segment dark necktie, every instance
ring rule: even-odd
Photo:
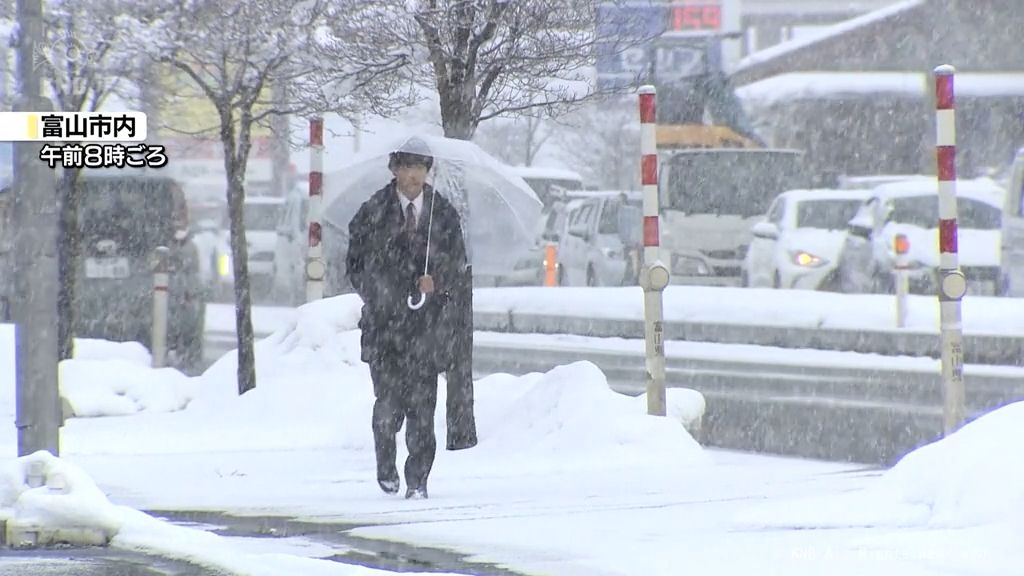
[[[415,232],[416,228],[416,223],[415,208],[412,202],[407,204],[405,219],[405,227],[404,232],[411,237]]]

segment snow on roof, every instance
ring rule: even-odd
[[[798,189],[784,192],[779,196],[797,202],[801,202],[819,200],[866,200],[870,191],[866,190],[813,189]]]
[[[736,93],[742,100],[762,105],[768,105],[782,101],[806,99],[837,98],[850,95],[885,94],[899,94],[911,97],[923,97],[927,94],[930,75],[917,72],[800,72],[775,76],[738,88]],[[1024,73],[958,73],[954,79],[956,96],[971,97],[1024,96]]]
[[[927,0],[905,0],[903,1],[833,25],[802,37],[781,43],[766,49],[757,51],[742,59],[737,66],[736,71],[757,65],[817,43],[823,40],[829,39],[878,22],[898,14],[924,5]]]
[[[969,198],[987,203],[1002,209],[1004,204],[1005,190],[994,181],[988,178],[981,178],[972,180],[957,180],[956,196]],[[872,190],[872,195],[887,198],[896,198],[918,196],[938,195],[937,179],[921,179],[909,180],[882,185]]]
[[[574,171],[566,169],[552,167],[530,166],[508,166],[508,170],[522,178],[538,178],[560,180],[570,180],[583,182],[580,174]]]
[[[929,176],[918,174],[877,174],[875,175],[849,176],[841,176],[839,180],[839,187],[842,189],[870,189],[881,185],[908,180],[915,180],[926,179],[933,180],[935,176]]]

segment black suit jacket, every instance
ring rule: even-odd
[[[350,281],[364,303],[360,323],[362,334],[362,359],[366,362],[414,362],[435,374],[445,371],[451,362],[455,312],[450,296],[466,268],[466,253],[458,213],[449,201],[429,187],[425,187],[422,209],[416,233],[410,237],[403,233],[404,219],[394,180],[364,203],[349,224],[349,240],[346,268]],[[423,274],[431,209],[433,222],[430,238],[430,256],[428,272],[434,279],[435,293],[427,296],[425,305],[420,310],[409,310],[407,297],[419,298],[417,279]]]

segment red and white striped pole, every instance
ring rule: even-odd
[[[325,268],[322,251],[322,228],[321,224],[323,172],[323,117],[315,117],[310,120],[310,166],[308,178],[309,191],[308,214],[308,245],[306,259],[306,296],[307,302],[323,299],[323,284],[325,273]]]
[[[940,256],[939,269],[940,279],[938,296],[940,305],[941,362],[944,404],[944,433],[949,434],[956,430],[963,421],[965,409],[965,391],[963,377],[963,367],[961,301],[966,291],[966,280],[959,268],[958,255],[958,228],[955,113],[954,80],[955,70],[953,66],[943,65],[935,69],[937,169],[939,213],[939,248]]]
[[[644,269],[639,280],[644,292],[644,302],[648,415],[666,416],[666,394],[663,316],[663,292],[669,281],[669,270],[660,260],[659,204],[658,185],[658,162],[656,136],[656,91],[653,86],[645,85],[639,89],[639,105],[641,128],[641,169],[643,200],[643,219]]]

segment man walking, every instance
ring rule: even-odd
[[[438,375],[451,365],[454,306],[449,306],[449,295],[466,267],[466,254],[458,214],[451,203],[425,182],[434,161],[426,143],[413,137],[388,157],[394,179],[364,203],[349,224],[349,245],[346,263],[348,277],[364,303],[360,320],[362,360],[369,365],[376,398],[372,418],[378,482],[384,493],[397,494],[401,483],[396,466],[396,436],[404,421],[406,425],[406,442],[409,454],[405,464],[406,498],[427,498],[427,481],[436,453],[434,426]]]

